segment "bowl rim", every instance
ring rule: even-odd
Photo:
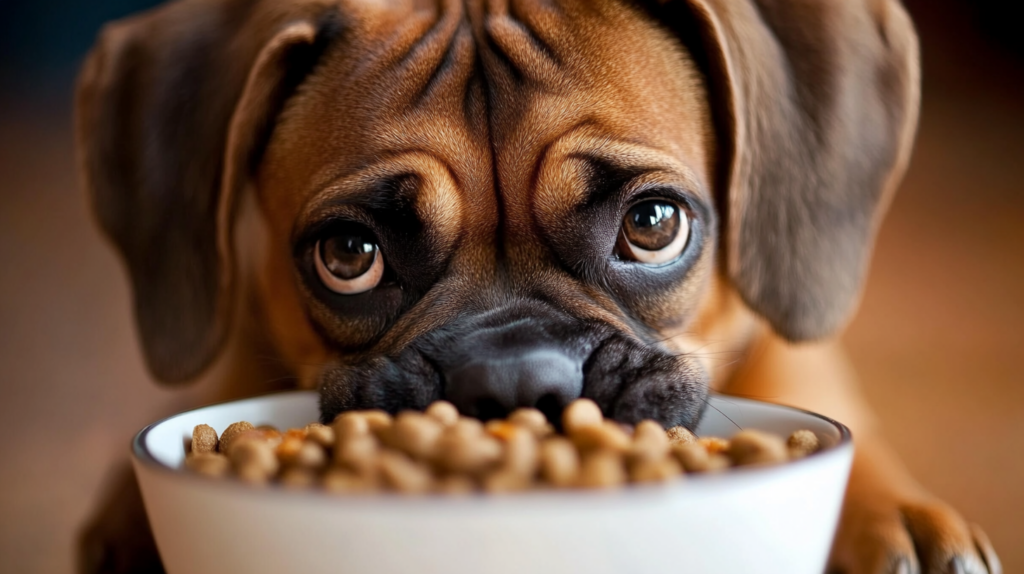
[[[788,473],[809,464],[825,464],[826,459],[848,456],[853,447],[853,434],[847,426],[827,416],[797,407],[712,392],[707,396],[790,410],[814,417],[833,426],[839,433],[839,440],[827,449],[806,457],[781,464],[759,466],[755,465],[730,468],[728,472],[687,474],[683,480],[646,484],[629,483],[620,488],[604,489],[535,489],[498,495],[476,492],[463,496],[454,496],[437,493],[411,495],[394,492],[376,492],[369,494],[333,494],[316,488],[300,489],[288,489],[275,484],[262,488],[256,488],[231,480],[216,480],[164,464],[151,453],[146,443],[147,435],[158,426],[176,417],[208,408],[259,400],[317,393],[312,390],[297,389],[282,391],[240,399],[204,405],[172,414],[147,425],[137,432],[130,443],[133,461],[166,476],[185,481],[194,487],[225,489],[240,494],[261,497],[314,498],[319,504],[328,503],[380,504],[384,501],[389,504],[432,504],[438,501],[449,505],[454,502],[505,501],[510,500],[517,503],[532,499],[546,499],[553,497],[591,501],[627,496],[632,497],[680,489],[691,490],[696,484],[700,488],[719,487],[732,488],[740,483]]]

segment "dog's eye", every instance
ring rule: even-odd
[[[679,257],[686,245],[689,234],[689,223],[688,214],[673,203],[663,200],[647,200],[632,206],[624,217],[617,247],[618,255],[622,258],[650,265],[657,265],[670,262]]]
[[[367,230],[351,229],[317,241],[315,248],[315,264],[317,273],[322,283],[329,289],[340,294],[358,294],[374,288],[380,283],[384,268],[383,256],[380,251],[373,236]]]

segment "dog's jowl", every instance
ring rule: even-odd
[[[82,70],[77,101],[78,138],[84,175],[98,220],[127,263],[144,355],[155,378],[171,383],[196,379],[221,360],[235,394],[259,391],[244,381],[284,377],[319,391],[324,422],[346,408],[419,409],[442,397],[480,419],[503,416],[518,406],[536,406],[555,421],[564,405],[583,395],[619,422],[696,426],[709,390],[750,394],[824,411],[853,426],[860,445],[832,565],[852,573],[887,572],[902,565],[936,573],[955,561],[974,572],[998,572],[998,562],[980,531],[928,495],[893,461],[867,420],[832,339],[853,313],[879,220],[907,164],[916,123],[919,91],[916,36],[896,0],[428,1],[419,2],[180,0],[107,27]],[[110,527],[101,541],[131,557],[136,550]]]

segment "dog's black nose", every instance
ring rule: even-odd
[[[446,396],[463,414],[485,420],[502,417],[518,407],[534,407],[540,409],[551,420],[556,421],[563,408],[580,395],[583,384],[582,365],[558,349],[544,346],[517,347],[505,350],[484,348],[486,352],[446,373]]]

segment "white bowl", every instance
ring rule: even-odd
[[[810,412],[730,397],[714,397],[696,433],[727,437],[743,426],[786,435],[804,427],[835,446],[808,458],[776,467],[735,469],[718,475],[694,476],[666,486],[631,487],[616,491],[547,491],[463,497],[380,495],[342,497],[320,493],[251,488],[237,483],[216,481],[179,471],[193,426],[205,422],[221,433],[228,424],[241,420],[283,428],[300,427],[319,417],[315,392],[291,392],[201,408],[154,423],[138,433],[133,444],[133,461],[157,544],[168,574],[342,572],[352,574],[440,574],[643,573],[652,572],[822,574],[837,522],[853,454],[850,433],[844,425]]]

